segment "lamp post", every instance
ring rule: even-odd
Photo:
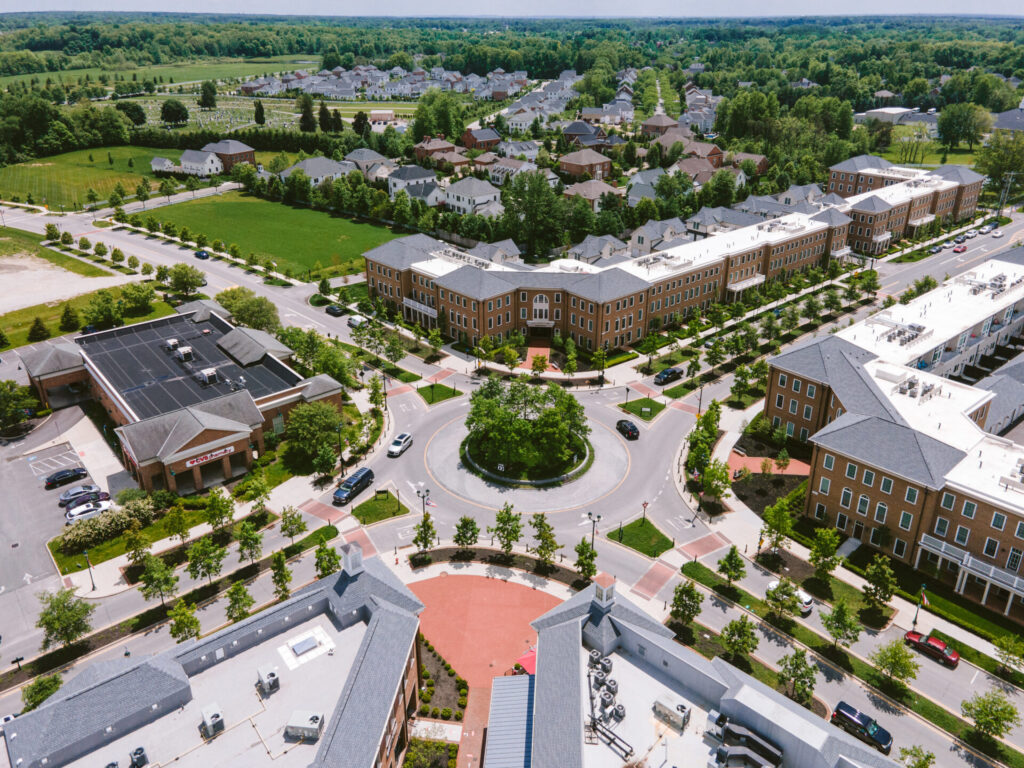
[[[421,501],[421,509],[424,516],[426,512],[425,507],[430,495],[430,489],[421,489],[416,492]]]
[[[595,538],[596,524],[602,519],[602,515],[598,514],[595,515],[592,511],[588,511],[587,515],[592,524],[591,548],[594,548]]]
[[[921,586],[921,592],[917,606],[915,610],[915,614],[912,623],[912,629],[916,630],[916,626],[921,605],[924,599],[924,593],[926,589],[926,584],[923,583]]]
[[[648,501],[642,501],[642,524],[645,525],[646,523],[646,510],[648,506]]]
[[[92,569],[91,562],[89,556],[88,550],[85,550],[84,553],[86,559],[88,572],[89,572],[92,587],[92,591],[96,591],[96,586]]]

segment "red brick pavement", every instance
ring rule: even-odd
[[[549,361],[546,370],[549,371],[558,371],[555,367],[550,364],[551,356],[551,349],[547,346],[529,346],[527,350],[524,361],[518,367],[532,370],[532,362],[534,357],[539,355],[544,357]]]
[[[698,412],[696,406],[679,401],[674,401],[668,406],[671,408],[692,414],[697,414]]]
[[[438,577],[408,584],[426,607],[420,617],[422,632],[438,651],[470,685],[468,706],[463,722],[463,733],[458,756],[458,768],[480,768],[483,736],[488,717],[492,679],[510,670],[518,657],[538,640],[529,623],[561,602],[555,596],[523,586],[481,576],[442,574]]]
[[[660,392],[638,381],[627,384],[628,388],[646,397],[655,398],[659,396]]]
[[[682,545],[678,548],[684,553],[692,558],[699,558],[726,546],[730,544],[729,540],[720,534],[716,533],[711,533]]]
[[[427,377],[424,381],[428,383],[438,383],[451,376],[456,372],[452,369],[446,368],[438,372]]]
[[[378,554],[376,549],[366,532],[362,529],[358,528],[344,534],[343,537],[346,543],[354,542],[359,544],[362,550],[364,558]]]
[[[653,598],[670,579],[675,573],[674,569],[661,562],[655,562],[651,567],[632,588],[631,591],[648,599]]]
[[[333,523],[347,516],[348,512],[323,503],[315,499],[311,499],[299,505],[299,509],[323,520],[329,523]]]
[[[386,391],[387,396],[394,396],[401,395],[413,391],[414,388],[408,384],[402,384],[391,388]]]
[[[735,471],[745,468],[756,474],[761,472],[761,463],[765,457],[758,457],[744,456],[732,451],[729,456],[728,463],[730,470]],[[772,473],[777,474],[809,476],[810,472],[809,464],[803,461],[791,459],[785,470],[780,470],[773,466]]]

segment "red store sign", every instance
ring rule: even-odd
[[[227,446],[227,447],[195,457],[186,461],[186,466],[191,467],[203,464],[218,458],[231,454],[235,450],[233,446]]]

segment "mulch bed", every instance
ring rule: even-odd
[[[769,457],[774,459],[780,451],[780,447],[773,444],[764,442],[752,435],[743,432],[734,447],[735,451],[750,457]],[[811,445],[794,440],[789,440],[785,446],[790,458],[807,461],[811,458]]]
[[[737,480],[732,483],[732,493],[758,514],[762,515],[765,509],[798,487],[807,477],[800,475],[789,475],[752,473],[749,478]]]
[[[430,675],[430,679],[434,681],[434,692],[429,704],[431,708],[436,707],[440,709],[449,708],[454,713],[465,709],[458,704],[459,694],[457,682],[458,675],[449,675],[444,665],[444,660],[436,650],[428,647],[426,640],[421,634],[418,641],[420,662]],[[464,683],[467,689],[469,684]]]
[[[512,568],[536,574],[568,585],[577,591],[587,586],[589,582],[580,579],[578,573],[572,568],[558,564],[547,566],[535,557],[517,553],[507,556],[502,551],[484,547],[472,547],[465,549],[454,547],[440,547],[425,553],[417,553],[410,555],[409,559],[413,568],[423,567],[432,563],[445,562],[480,562],[501,567]]]
[[[757,557],[757,563],[763,567],[775,573],[786,577],[795,583],[800,584],[814,575],[814,569],[811,564],[797,557],[787,550],[780,549],[777,554],[769,551],[763,552]]]

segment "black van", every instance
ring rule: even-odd
[[[372,470],[364,467],[357,470],[342,482],[341,486],[333,493],[333,505],[339,505],[346,504],[372,483],[374,479],[374,474]]]

